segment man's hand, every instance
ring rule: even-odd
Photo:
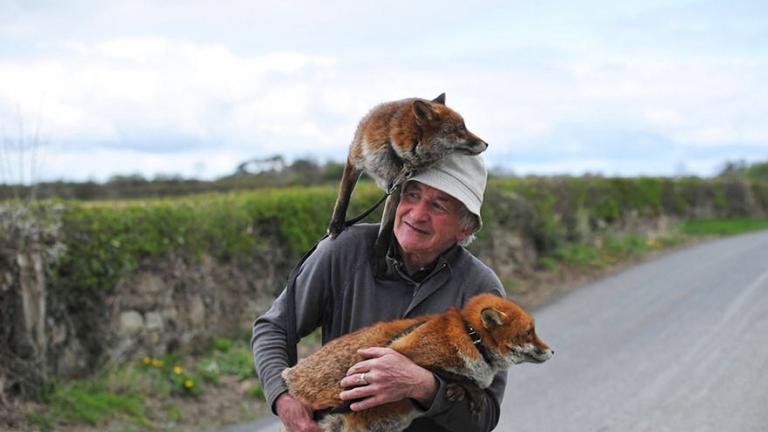
[[[359,386],[342,392],[339,397],[343,400],[364,399],[351,405],[352,411],[359,411],[383,404],[409,398],[416,400],[422,407],[429,407],[432,403],[438,388],[436,380],[432,373],[414,363],[409,359],[398,352],[389,348],[366,348],[357,352],[366,359],[354,365],[348,370],[347,375],[340,383],[341,387],[347,388]],[[361,385],[360,376],[363,372],[368,385]]]
[[[276,411],[282,422],[288,432],[322,432],[321,428],[313,419],[312,414],[312,410],[299,401],[295,399],[287,393],[283,393],[276,401]]]

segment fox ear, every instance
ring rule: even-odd
[[[413,102],[413,111],[416,118],[419,122],[430,122],[434,120],[435,114],[432,110],[428,103],[418,99]]]
[[[445,93],[441,93],[440,95],[431,101],[431,102],[440,104],[441,105],[445,105],[445,101],[446,97]]]
[[[498,327],[503,325],[508,318],[506,314],[496,309],[492,308],[486,308],[481,311],[481,316],[483,324],[486,329],[490,329],[494,327]]]

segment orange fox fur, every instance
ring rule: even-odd
[[[414,98],[385,103],[376,106],[360,121],[350,147],[332,217],[327,230],[331,238],[335,238],[343,229],[350,198],[360,173],[364,170],[386,191],[404,170],[411,171],[427,167],[450,153],[479,154],[487,148],[488,144],[467,130],[460,115],[445,105],[445,93],[430,101]],[[394,211],[400,198],[395,192],[386,200],[382,222],[382,232],[394,219]]]
[[[419,365],[444,377],[451,377],[457,381],[449,384],[449,399],[460,400],[466,395],[472,403],[482,403],[479,389],[488,387],[496,373],[520,362],[540,363],[552,357],[553,351],[535,334],[533,317],[511,301],[491,294],[481,294],[470,299],[462,309],[451,308],[446,313],[378,323],[335,339],[282,374],[291,395],[317,411],[342,405],[339,383],[352,365],[363,360],[356,350],[368,347],[389,347],[403,354]],[[408,400],[402,400],[362,411],[328,415],[319,423],[325,431],[398,431],[407,427],[420,411]],[[491,362],[485,360],[467,332],[465,323],[469,324],[478,334]],[[416,324],[420,324],[408,333],[402,333]]]

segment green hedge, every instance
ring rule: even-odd
[[[57,284],[73,290],[109,290],[121,274],[135,268],[144,260],[177,254],[190,258],[198,257],[205,253],[225,262],[242,255],[257,254],[274,245],[287,246],[290,257],[297,258],[324,233],[336,196],[335,187],[321,187],[272,189],[156,200],[86,203],[66,202],[62,223],[63,243],[68,247],[57,267]],[[713,217],[752,217],[765,215],[768,202],[768,184],[759,181],[649,178],[555,177],[529,177],[525,178],[492,178],[489,182],[483,213],[485,227],[479,234],[479,248],[496,230],[517,229],[532,240],[541,256],[546,256],[565,243],[582,241],[589,233],[623,223],[628,217],[651,218],[663,215],[686,219],[702,215]],[[349,215],[358,214],[379,198],[382,192],[370,183],[363,182],[355,190]],[[368,218],[373,221],[380,217],[380,210]]]
[[[249,192],[203,195],[172,199],[87,203],[67,202],[63,216],[63,241],[68,247],[57,268],[57,282],[72,289],[85,290],[110,290],[120,275],[135,268],[143,261],[175,254],[194,259],[205,253],[226,263],[239,256],[263,252],[263,248],[274,246],[270,241],[287,246],[292,256],[298,256],[324,234],[330,216],[336,192],[330,187],[309,188],[268,189]],[[371,185],[363,185],[356,190],[349,214],[358,212],[378,198],[382,193]]]

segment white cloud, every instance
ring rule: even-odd
[[[711,30],[684,25],[663,28],[665,36],[693,37],[660,45],[659,38],[642,39],[665,14],[653,13],[659,6],[631,2],[600,9],[598,19],[587,9],[555,5],[517,7],[498,2],[481,11],[457,4],[436,11],[426,2],[402,20],[394,20],[411,5],[402,1],[371,11],[366,7],[335,2],[314,9],[308,4],[240,2],[225,9],[203,2],[183,5],[142,2],[107,7],[86,4],[47,13],[13,4],[11,17],[0,18],[0,37],[17,42],[34,41],[23,55],[0,48],[0,125],[8,129],[21,117],[41,125],[44,136],[70,158],[54,165],[71,167],[66,171],[49,170],[73,179],[90,173],[90,164],[75,164],[77,151],[85,161],[101,155],[99,171],[142,170],[165,162],[169,171],[189,172],[200,156],[228,155],[233,161],[207,164],[206,176],[228,174],[244,158],[279,152],[289,156],[317,156],[343,160],[358,119],[377,103],[409,96],[432,97],[446,90],[449,104],[465,117],[468,127],[491,144],[488,156],[527,155],[534,162],[541,153],[568,156],[567,162],[547,161],[554,167],[572,167],[571,172],[620,163],[600,153],[611,146],[596,141],[595,131],[604,130],[622,146],[622,140],[645,136],[678,147],[657,164],[670,170],[687,157],[702,159],[698,151],[726,159],[768,152],[768,57],[724,50],[730,38],[714,52],[681,49]],[[693,11],[682,5],[675,18],[682,20]],[[625,159],[645,157],[627,146]],[[435,22],[432,26],[415,27],[420,22]],[[691,159],[687,167],[704,166]],[[109,154],[116,158],[113,164],[106,163]]]
[[[252,128],[236,127],[241,133],[287,125],[287,121],[308,121],[306,86],[300,80],[334,64],[329,58],[295,53],[273,53],[262,56],[239,56],[222,46],[193,44],[155,37],[116,39],[90,45],[81,43],[63,45],[71,51],[55,58],[35,58],[0,62],[0,104],[8,106],[20,105],[24,118],[38,117],[50,135],[61,141],[80,140],[92,142],[116,140],[121,132],[145,129],[204,139],[221,132],[221,124],[234,126],[250,124]],[[281,80],[288,80],[292,84],[271,84]],[[242,114],[253,116],[247,120]]]

